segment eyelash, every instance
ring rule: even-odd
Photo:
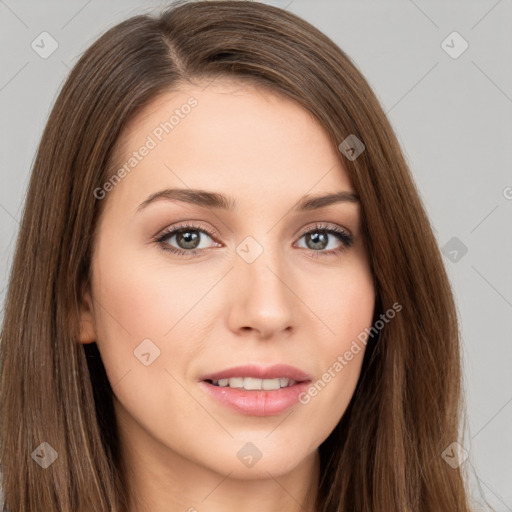
[[[209,249],[194,249],[186,250],[173,247],[163,241],[172,235],[176,235],[180,232],[192,231],[196,231],[204,233],[215,240],[216,234],[210,230],[196,225],[186,223],[181,225],[171,227],[155,237],[154,241],[161,245],[163,250],[168,251],[179,256],[190,257],[194,257],[199,253]],[[336,249],[326,251],[324,250],[315,250],[309,249],[312,257],[316,258],[325,256],[326,257],[338,255],[351,247],[354,241],[354,237],[344,230],[337,227],[332,227],[321,224],[317,224],[305,231],[300,235],[299,239],[310,233],[321,231],[333,235],[342,242],[342,246]]]

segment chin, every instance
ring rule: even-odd
[[[298,440],[287,447],[277,436],[273,441],[279,444],[274,445],[268,437],[270,431],[266,431],[259,436],[247,436],[248,441],[231,443],[234,447],[222,448],[218,458],[203,462],[215,472],[225,475],[229,474],[231,478],[243,480],[258,479],[268,479],[270,475],[276,477],[288,474],[305,462],[310,462],[310,458],[317,454],[316,449],[309,453],[303,452],[296,447],[305,446],[305,443]]]

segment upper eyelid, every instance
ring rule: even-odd
[[[300,237],[307,233],[311,231],[318,230],[318,231],[323,230],[330,231],[328,230],[336,231],[340,230],[353,237],[352,231],[347,228],[338,225],[333,223],[325,222],[317,222],[313,225],[307,227],[300,231]]]
[[[168,227],[163,230],[157,235],[154,238],[158,240],[166,236],[174,235],[180,231],[185,231],[188,229],[203,232],[209,236],[213,238],[214,237],[219,236],[215,230],[205,228],[202,226],[184,223],[185,224],[179,224],[175,226]]]
[[[185,231],[188,229],[202,232],[210,237],[217,243],[219,243],[215,238],[220,237],[214,229],[206,228],[203,226],[190,223],[186,221],[181,224],[179,222],[178,225],[166,228],[153,239],[159,241],[165,237],[172,237],[181,231]],[[354,237],[353,233],[348,229],[333,223],[327,222],[317,222],[312,225],[305,228],[299,232],[298,237],[299,239],[309,232],[317,230],[320,231],[322,230],[336,232],[340,231],[353,239]]]

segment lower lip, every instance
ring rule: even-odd
[[[270,416],[280,414],[294,405],[298,402],[299,395],[307,390],[310,385],[310,381],[301,382],[287,387],[276,390],[247,390],[239,388],[221,387],[202,381],[201,384],[210,395],[221,403],[243,414],[255,416]]]

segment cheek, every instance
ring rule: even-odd
[[[195,325],[190,321],[200,307],[208,307],[207,303],[198,302],[215,280],[215,275],[210,277],[191,271],[186,272],[141,256],[135,252],[125,251],[122,258],[114,258],[115,251],[106,246],[100,248],[93,278],[93,288],[95,292],[95,315],[98,338],[97,343],[109,381],[118,400],[143,425],[149,416],[157,428],[171,428],[173,420],[165,405],[171,401],[185,412],[190,405],[190,397],[177,382],[183,382],[183,373],[200,346]]]
[[[170,375],[171,374],[181,381],[191,361],[200,351],[208,328],[206,324],[218,315],[219,301],[214,298],[215,293],[209,294],[225,271],[212,265],[200,272],[194,270],[193,265],[174,265],[156,249],[131,250],[126,243],[120,257],[119,247],[123,247],[119,240],[105,237],[109,242],[100,243],[93,268],[93,287],[95,299],[95,316],[98,339],[97,343],[109,380],[113,386],[122,381],[115,391],[121,397],[125,388],[136,387],[129,392],[128,401],[149,406],[153,397],[157,401],[158,392],[148,396],[135,397],[139,389],[166,390],[180,394],[180,389]]]
[[[102,305],[99,309],[99,322],[104,328],[102,332],[103,338],[114,338],[120,342],[129,344],[147,338],[164,339],[167,335],[172,337],[172,332],[193,309],[196,316],[199,308],[206,306],[200,300],[214,285],[218,277],[212,269],[207,272],[195,272],[192,267],[182,268],[167,262],[161,254],[156,259],[153,251],[144,251],[149,254],[143,256],[139,253],[126,251],[118,261],[113,261],[110,252],[107,248],[98,258],[100,272],[96,273],[94,285],[98,302]]]
[[[374,312],[375,292],[371,273],[364,260],[359,260],[353,265],[346,265],[346,272],[340,272],[335,279],[322,279],[323,292],[316,291],[310,295],[311,304],[316,304],[315,312],[327,327],[326,334],[316,338],[318,358],[322,361],[320,372],[306,394],[302,396],[300,401],[303,406],[309,409],[309,417],[322,419],[321,424],[326,435],[332,431],[345,411],[352,397],[359,378],[366,347],[365,338],[361,334],[371,327]]]
[[[375,292],[372,275],[366,260],[355,255],[342,263],[343,267],[339,271],[333,272],[331,268],[328,273],[317,274],[317,279],[309,284],[309,288],[304,288],[305,297],[328,330],[327,336],[322,338],[326,343],[324,347],[325,353],[343,350],[345,346],[365,328],[371,324],[373,318],[375,301]]]

